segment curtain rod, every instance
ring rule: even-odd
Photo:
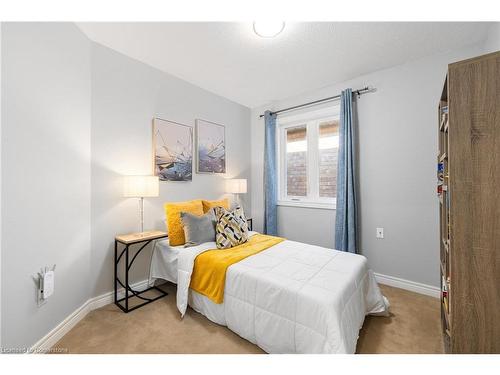
[[[306,103],[290,107],[275,111],[271,112],[271,114],[276,114],[276,115],[280,113],[285,112],[304,107],[322,103],[324,102],[331,101],[338,99],[342,96],[340,95],[341,94],[329,97]],[[358,97],[363,94],[375,91],[375,89],[371,87],[366,86],[366,87],[352,91],[352,93],[358,95]],[[264,117],[264,114],[260,114],[260,118]]]

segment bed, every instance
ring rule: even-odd
[[[388,314],[389,302],[381,293],[372,271],[368,268],[366,257],[293,241],[286,240],[234,264],[227,268],[224,289],[224,301],[219,304],[189,288],[196,257],[205,251],[216,248],[215,242],[208,242],[194,247],[170,246],[167,239],[156,242],[152,257],[149,282],[153,284],[156,279],[163,279],[177,284],[177,307],[183,317],[188,305],[214,322],[227,327],[245,339],[257,345],[268,353],[354,353],[360,329],[367,314],[384,315]],[[251,236],[258,233],[250,232]]]

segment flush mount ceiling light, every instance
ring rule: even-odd
[[[281,21],[254,21],[253,26],[254,32],[259,36],[265,38],[271,38],[275,37],[282,32],[285,26],[285,22]]]

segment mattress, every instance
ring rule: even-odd
[[[157,240],[153,246],[153,250],[150,267],[149,280],[149,286],[153,286],[156,280],[165,280],[177,284],[178,272],[178,260],[179,252],[185,250],[184,246],[170,246],[168,238],[161,240]],[[190,289],[189,292],[189,304],[195,311],[199,312],[210,320],[218,324],[226,326],[225,321],[224,308],[224,304],[216,304],[206,297]],[[215,248],[215,242],[211,248]]]
[[[157,240],[154,245],[150,267],[149,282],[149,286],[153,285],[156,279],[161,279],[177,284],[177,278],[178,270],[177,265],[179,252],[184,250],[184,246],[170,246],[168,239],[164,239],[160,240]]]
[[[287,240],[230,266],[227,270],[223,304],[215,304],[207,298],[189,289],[190,279],[195,257],[204,251],[215,248],[215,243],[207,243],[179,251],[177,259],[178,270],[177,306],[183,317],[188,304],[214,322],[226,326],[237,334],[260,347],[268,353],[354,353],[360,329],[367,314],[384,315],[388,313],[389,303],[381,293],[373,273],[368,267],[366,257],[293,241]]]

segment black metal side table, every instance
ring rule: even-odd
[[[154,240],[168,237],[167,232],[157,231],[146,232],[115,236],[114,259],[114,303],[123,311],[127,313],[155,301],[168,295],[169,294],[155,286],[153,286],[141,291],[135,291],[129,284],[129,272],[132,265],[135,260],[145,247]],[[118,266],[120,261],[125,253],[125,284],[118,278]],[[129,249],[131,245],[143,243],[142,245],[133,256],[129,263]],[[135,297],[146,301],[129,309],[129,299]],[[153,289],[159,292],[159,296],[152,298],[148,298],[141,295]],[[118,284],[124,288],[125,296],[122,298],[118,299]],[[118,245],[121,244],[125,246],[118,256]],[[122,303],[124,300],[124,306]]]

